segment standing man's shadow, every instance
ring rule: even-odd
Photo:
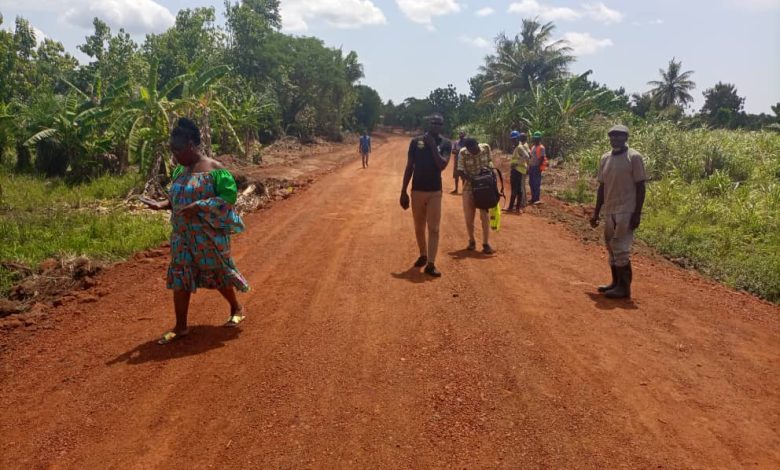
[[[624,310],[638,310],[638,307],[633,299],[615,299],[607,298],[604,294],[591,292],[586,292],[586,294],[594,303],[596,307],[602,310],[613,310],[617,309]]]

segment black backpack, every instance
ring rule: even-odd
[[[505,197],[504,192],[503,177],[500,171],[496,168],[482,168],[478,174],[471,178],[472,191],[476,208],[485,210],[493,208],[499,203],[501,197]],[[501,181],[501,190],[498,189],[498,181]]]

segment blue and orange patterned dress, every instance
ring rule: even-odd
[[[199,287],[213,289],[232,287],[244,292],[249,290],[249,284],[236,268],[230,253],[230,235],[240,233],[244,228],[242,220],[234,210],[233,206],[237,197],[237,186],[232,176],[227,170],[219,169],[210,172],[190,173],[184,166],[177,166],[173,172],[169,194],[172,210],[171,218],[172,232],[170,241],[171,249],[171,260],[167,275],[167,285],[169,289],[195,292]],[[179,210],[195,201],[201,210],[195,215],[189,216],[177,213]]]

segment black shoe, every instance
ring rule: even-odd
[[[427,256],[420,256],[414,264],[414,267],[421,267],[426,266],[427,262]]]
[[[617,271],[615,266],[610,265],[612,276],[612,280],[610,284],[608,285],[604,285],[598,286],[597,290],[602,293],[615,288],[617,285]]]
[[[502,212],[509,213],[509,212],[513,212],[515,209],[513,207],[510,207],[502,209]]]
[[[467,250],[468,250],[472,251],[476,249],[476,242],[473,240],[472,240],[468,242]]]
[[[616,267],[617,279],[617,285],[612,289],[605,292],[606,297],[615,299],[626,298],[631,298],[632,269],[629,263],[627,266],[620,267]]]
[[[491,254],[495,253],[495,250],[488,244],[483,244],[483,248],[482,252],[485,254]]]
[[[442,274],[438,271],[433,263],[428,263],[424,271],[427,274],[433,277],[441,277]]]

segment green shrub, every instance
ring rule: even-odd
[[[138,175],[127,175],[120,177],[104,176],[82,185],[69,186],[60,179],[45,179],[29,176],[0,174],[0,185],[3,191],[0,201],[0,260],[20,263],[34,267],[46,258],[85,255],[104,261],[116,261],[144,249],[158,245],[167,238],[170,230],[165,214],[148,212],[134,213],[129,211],[122,200],[139,182]],[[0,295],[4,294],[16,279],[9,270],[0,268]]]

